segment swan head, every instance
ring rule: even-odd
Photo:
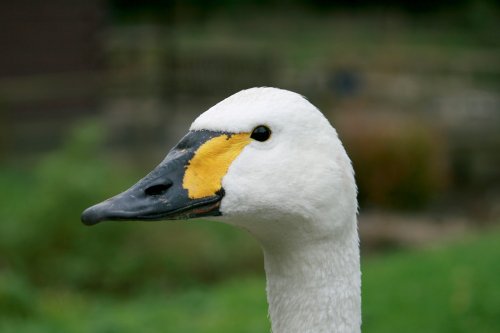
[[[90,225],[105,220],[150,220],[183,219],[203,217],[224,222],[247,229],[263,242],[272,242],[278,239],[315,238],[342,233],[343,229],[355,227],[355,217],[357,209],[356,188],[351,163],[334,129],[320,111],[299,94],[275,88],[253,88],[238,92],[217,104],[199,116],[193,123],[187,135],[171,150],[163,161],[150,173],[126,191],[84,211],[81,221]]]

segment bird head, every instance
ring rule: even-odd
[[[334,129],[320,111],[299,94],[275,88],[254,88],[238,92],[217,104],[199,116],[193,123],[189,131],[156,168],[126,191],[85,210],[82,215],[82,221],[89,226],[105,220],[165,220],[203,218],[221,221],[244,228],[262,239],[309,234],[314,237],[334,232],[344,223],[342,219],[336,218],[344,215],[355,216],[357,208],[356,199],[356,188],[351,163]]]

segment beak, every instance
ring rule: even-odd
[[[222,186],[202,197],[189,195],[188,190],[183,187],[184,176],[189,165],[197,150],[206,142],[217,137],[231,135],[227,133],[212,131],[191,131],[171,150],[163,161],[150,173],[126,191],[87,209],[81,215],[82,222],[87,225],[93,225],[105,220],[167,220],[184,219],[208,216],[221,216],[219,209],[224,193]]]

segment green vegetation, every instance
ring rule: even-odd
[[[366,260],[363,272],[363,315],[365,332],[498,332],[500,328],[500,288],[497,281],[500,271],[498,260],[500,253],[500,230],[488,234],[471,236],[466,240],[448,244],[441,244],[437,247],[423,251],[403,252]]]
[[[162,290],[148,290],[139,295],[125,297],[88,293],[84,291],[52,289],[38,291],[14,278],[2,276],[0,287],[0,332],[204,332],[269,332],[269,324],[266,315],[264,281],[262,277],[233,279],[213,287],[193,287],[173,292]],[[406,252],[365,260],[363,272],[363,304],[364,332],[499,332],[500,290],[498,283],[500,268],[498,264],[500,231],[488,235],[476,236],[456,244],[444,244],[438,248],[417,252]]]
[[[269,332],[269,323],[266,317],[267,306],[265,300],[264,281],[260,279],[243,279],[233,281],[211,289],[198,287],[172,294],[157,291],[130,298],[121,298],[72,292],[56,291],[44,291],[31,300],[30,314],[0,318],[0,332],[49,332],[53,333],[90,332],[100,333],[109,332],[174,332],[178,333],[199,332]],[[25,297],[26,291],[19,291],[19,298]],[[0,291],[0,299],[4,299],[3,291]]]

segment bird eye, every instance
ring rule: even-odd
[[[251,138],[261,142],[265,141],[269,139],[271,135],[271,131],[267,126],[259,125],[261,126],[257,126],[253,131],[251,135]]]

